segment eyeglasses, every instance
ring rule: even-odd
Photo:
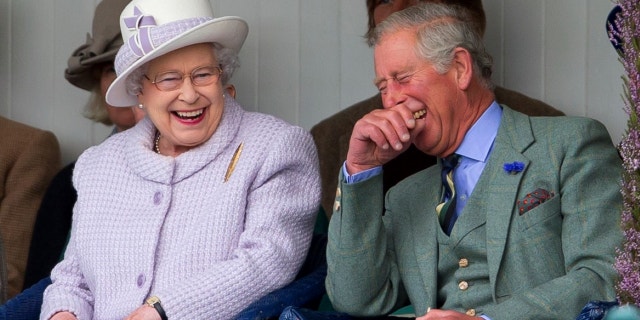
[[[156,88],[161,91],[172,91],[181,87],[185,77],[189,77],[191,79],[191,83],[195,86],[205,86],[217,82],[223,71],[220,66],[205,66],[203,67],[199,67],[193,70],[190,74],[186,75],[184,73],[176,71],[171,71],[159,73],[155,76],[153,82],[145,73],[144,77],[156,86]]]

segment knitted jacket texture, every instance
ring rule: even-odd
[[[306,256],[319,203],[320,189],[316,149],[310,136],[306,131],[271,116],[244,111],[233,99],[227,98],[219,127],[209,141],[175,158],[159,155],[152,151],[155,128],[147,117],[132,129],[116,135],[83,153],[76,163],[73,181],[79,195],[74,212],[71,238],[64,259],[52,272],[53,283],[45,292],[41,318],[46,319],[59,310],[71,311],[80,319],[122,319],[144,303],[149,296],[158,296],[169,319],[231,319],[252,302],[292,281]],[[225,177],[235,152],[242,143],[242,148],[235,167],[226,182]]]

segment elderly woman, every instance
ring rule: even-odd
[[[107,101],[115,106],[139,105],[148,114],[137,125],[84,152],[76,163],[73,180],[78,193],[71,236],[64,259],[52,272],[53,283],[45,291],[41,319],[230,319],[262,296],[292,281],[306,256],[319,203],[319,181],[315,149],[309,133],[271,116],[244,111],[223,89],[226,74],[235,66],[236,56],[248,32],[246,23],[238,17],[214,18],[208,0],[133,0],[121,13],[121,27],[124,43],[115,60],[117,77],[107,92]]]

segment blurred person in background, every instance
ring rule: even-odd
[[[29,247],[33,228],[39,205],[50,182],[61,166],[61,154],[58,141],[53,133],[29,126],[0,116],[0,233],[6,259],[6,265],[0,265],[0,281],[6,277],[8,283],[0,283],[0,302],[12,297],[22,291]]]

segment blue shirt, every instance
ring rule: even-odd
[[[502,114],[502,108],[494,101],[489,107],[469,130],[455,153],[460,156],[458,165],[454,171],[454,183],[456,190],[456,204],[455,211],[457,217],[461,212],[476,185],[490,155],[497,132],[499,127]]]

